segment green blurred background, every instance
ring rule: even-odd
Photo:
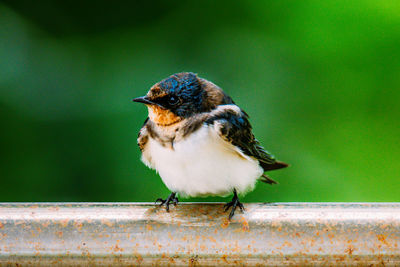
[[[277,187],[260,184],[243,201],[275,202],[280,201],[400,201],[399,185],[400,161],[400,1],[109,1],[8,1],[0,2],[0,152],[0,201],[151,201],[168,195],[168,191],[156,173],[142,165],[136,142],[137,133],[147,115],[145,107],[131,102],[131,98],[145,94],[151,85],[175,72],[192,71],[222,87],[250,115],[255,134],[265,147],[280,159],[291,164],[290,168],[269,173],[281,183]],[[220,198],[208,198],[207,200],[227,200]]]

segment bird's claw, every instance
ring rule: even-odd
[[[241,202],[237,201],[236,206],[235,203],[236,202],[232,201],[230,202],[229,202],[224,205],[225,211],[227,211],[230,207],[234,206],[239,207],[242,212],[245,210],[244,206]]]
[[[172,205],[173,203],[175,207],[179,202],[178,198],[176,197],[176,193],[171,193],[167,198],[167,199],[158,198],[155,202],[156,205],[158,203],[156,202],[161,202],[159,206],[161,206],[165,205],[167,213],[168,211],[169,213],[169,206],[171,203],[172,201]]]
[[[155,202],[156,205],[158,203],[156,202],[161,202],[160,206],[164,204],[164,203],[167,201],[161,198],[158,198]]]
[[[234,215],[236,208],[239,207],[242,212],[245,210],[244,205],[240,202],[238,197],[237,194],[236,190],[234,188],[234,195],[231,201],[227,203],[224,206],[226,212],[230,207],[232,207],[231,211],[229,215],[229,220],[231,220],[231,219]]]

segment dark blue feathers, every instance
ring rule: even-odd
[[[168,99],[164,99],[166,103],[163,103],[165,106],[179,116],[184,117],[188,117],[196,113],[203,111],[203,99],[205,95],[200,83],[196,74],[188,72],[189,73],[181,73],[175,74],[164,80],[159,83],[159,87],[168,94],[168,97],[177,97],[180,104],[176,106],[172,106],[167,103]]]

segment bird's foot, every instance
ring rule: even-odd
[[[171,203],[175,205],[176,206],[179,202],[178,198],[176,197],[176,193],[172,192],[165,200],[161,198],[158,198],[154,203],[161,202],[160,205],[161,206],[165,205],[167,213],[168,211],[169,213],[169,206]]]
[[[244,211],[244,205],[240,202],[238,197],[237,194],[236,189],[234,189],[234,195],[231,201],[224,205],[226,211],[231,207],[232,207],[231,211],[229,215],[229,219],[230,221],[233,216],[237,207],[239,207],[242,212]]]

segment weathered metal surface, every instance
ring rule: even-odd
[[[297,203],[245,204],[246,210],[244,214],[238,212],[230,223],[227,219],[228,214],[223,212],[222,204],[205,203],[189,204],[182,203],[167,213],[165,209],[151,204],[131,203],[2,203],[0,207],[0,266],[19,265],[46,265],[53,264],[69,266],[101,265],[105,266],[114,265],[146,266],[151,265],[190,265],[319,265],[400,265],[400,203]]]

